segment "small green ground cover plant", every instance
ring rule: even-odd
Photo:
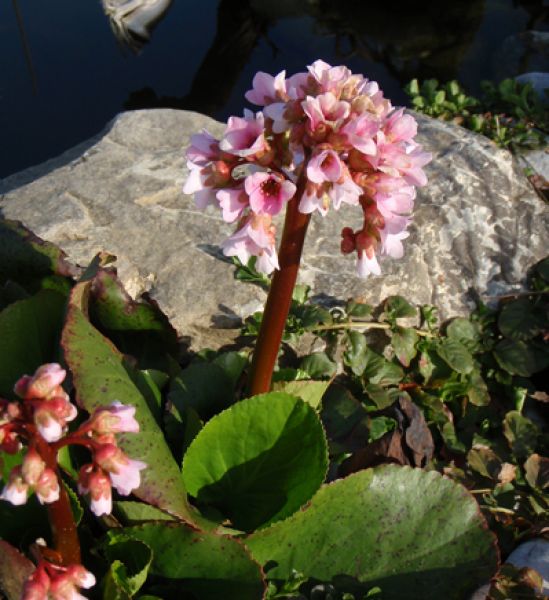
[[[420,84],[415,78],[405,88],[413,109],[436,118],[454,122],[491,139],[499,146],[517,150],[523,148],[534,148],[546,145],[546,139],[549,134],[549,125],[547,105],[529,83],[522,84],[512,79],[505,79],[497,84],[489,81],[482,82],[483,96],[479,98],[468,95],[460,84],[455,80],[441,85],[436,79],[427,79]]]

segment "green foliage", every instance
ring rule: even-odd
[[[0,348],[0,395],[9,398],[13,398],[13,385],[22,375],[33,372],[42,364],[59,360],[59,333],[61,328],[65,304],[65,298],[56,292],[48,290],[41,290],[31,297],[12,303],[0,313],[0,338],[2,342]]]
[[[125,360],[112,343],[101,335],[90,323],[82,310],[89,292],[89,282],[78,283],[72,292],[62,337],[62,345],[65,352],[65,358],[73,376],[79,404],[91,412],[100,406],[109,406],[114,400],[136,406],[136,417],[140,424],[139,436],[128,434],[121,435],[119,445],[130,457],[145,461],[149,467],[142,473],[142,484],[133,494],[154,505],[163,508],[189,522],[194,523],[194,518],[186,499],[184,487],[179,475],[179,471],[155,419],[148,402],[134,382],[140,375]]]
[[[461,600],[489,578],[498,564],[493,553],[494,537],[485,530],[476,502],[455,484],[433,472],[385,466],[374,470],[367,470],[323,487],[306,508],[287,520],[255,533],[245,540],[257,562],[274,565],[267,572],[268,579],[285,580],[291,577],[293,570],[321,581],[330,582],[342,574],[354,579],[347,591],[367,590],[375,585],[381,588],[384,599],[401,598],[404,589],[408,598]],[[471,571],[472,561],[478,565]]]
[[[297,510],[311,498],[324,479],[327,467],[327,455],[326,442],[320,421],[312,408],[300,399],[281,392],[273,392],[241,401],[210,420],[197,436],[185,454],[182,472],[187,491],[201,504],[213,506],[229,519],[235,528],[249,531],[284,518]]]
[[[549,121],[546,108],[530,83],[522,84],[512,79],[505,79],[497,85],[486,81],[482,82],[484,96],[481,100],[467,95],[456,80],[442,85],[435,79],[426,80],[420,84],[415,78],[404,89],[408,95],[413,109],[441,120],[452,121],[473,131],[487,136],[501,147],[536,147],[545,144],[545,137],[549,131]]]
[[[195,595],[202,600],[216,600],[223,598],[229,600],[260,600],[263,595],[264,586],[263,577],[259,564],[253,560],[245,546],[236,540],[229,537],[195,530],[183,524],[171,523],[164,524],[149,523],[144,525],[118,530],[111,530],[109,537],[110,543],[118,543],[127,540],[138,540],[149,548],[153,557],[149,572],[156,578],[157,583],[150,591],[165,599],[186,597],[184,592]]]
[[[62,361],[71,374],[64,385],[73,400],[88,411],[118,401],[136,406],[141,433],[121,435],[121,445],[130,457],[148,462],[139,488],[127,499],[114,498],[115,514],[99,520],[81,507],[74,492],[75,473],[89,459],[86,449],[64,450],[59,459],[78,523],[84,562],[101,580],[95,597],[118,599],[253,598],[398,598],[404,589],[408,598],[461,598],[495,574],[494,532],[504,555],[522,538],[539,533],[546,521],[548,480],[547,429],[540,417],[547,398],[542,372],[549,364],[547,348],[549,261],[542,261],[528,273],[528,292],[504,298],[497,308],[480,307],[472,314],[439,326],[434,306],[416,307],[397,295],[387,299],[379,308],[351,300],[329,308],[314,302],[308,286],[296,286],[279,366],[270,394],[244,399],[249,352],[203,350],[180,365],[175,333],[159,309],[145,298],[132,301],[106,264],[112,257],[99,255],[85,271],[69,265],[62,253],[13,223],[0,230],[0,255],[11,256],[10,243],[21,250],[12,258],[18,269],[3,265],[0,295],[0,394],[9,398],[16,379],[45,362]],[[19,570],[16,547],[24,551],[39,537],[49,538],[45,508],[32,496],[22,508],[0,501],[0,533],[3,555],[11,557],[0,566],[0,588],[21,585],[22,575],[10,579],[10,569]],[[494,599],[517,590],[527,598],[533,579],[521,572],[502,571],[493,585]],[[304,334],[314,340],[317,351],[298,359],[289,346]],[[267,286],[250,265],[236,269],[240,279]],[[464,104],[455,85],[442,96],[433,88],[438,104],[453,101]],[[0,455],[0,472],[3,479],[22,456]],[[246,334],[253,336],[261,319],[260,312],[246,323]]]

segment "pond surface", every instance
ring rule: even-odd
[[[386,93],[396,104],[407,101],[401,89],[411,78],[459,79],[471,93],[478,93],[480,79],[497,79],[508,75],[502,45],[507,38],[530,28],[546,29],[544,0],[501,0],[370,2],[363,0],[174,0],[152,34],[151,41],[136,54],[117,42],[99,0],[5,0],[0,3],[0,129],[3,138],[0,153],[0,177],[44,161],[99,132],[121,110],[164,106],[193,109],[223,120],[230,114],[240,114],[244,105],[243,95],[257,70],[297,72],[319,57],[332,64],[347,64],[351,69],[379,82]],[[120,5],[124,0],[109,0]]]

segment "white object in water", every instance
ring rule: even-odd
[[[163,17],[174,0],[101,0],[104,11],[110,21],[111,27],[117,39],[137,52],[149,39],[153,28]]]

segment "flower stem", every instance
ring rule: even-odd
[[[53,470],[57,475],[59,483],[60,489],[59,499],[47,505],[48,513],[53,540],[54,548],[61,556],[64,565],[81,564],[81,553],[76,524],[73,515],[68,495],[61,479],[57,463],[56,451],[38,434],[35,434],[35,441],[37,450],[45,462],[47,467]]]
[[[275,271],[268,296],[252,361],[249,388],[250,396],[263,393],[270,391],[271,380],[285,325],[291,304],[293,290],[296,282],[305,236],[311,215],[302,213],[297,209],[305,188],[306,179],[303,174],[298,181],[297,190],[293,198],[288,202],[279,253],[279,270]]]
[[[318,326],[312,329],[313,332],[343,329],[374,329],[389,330],[392,326],[387,323],[352,321],[339,323],[331,325],[324,325]],[[427,337],[436,337],[436,335],[430,332],[416,328],[412,328],[418,336]]]

